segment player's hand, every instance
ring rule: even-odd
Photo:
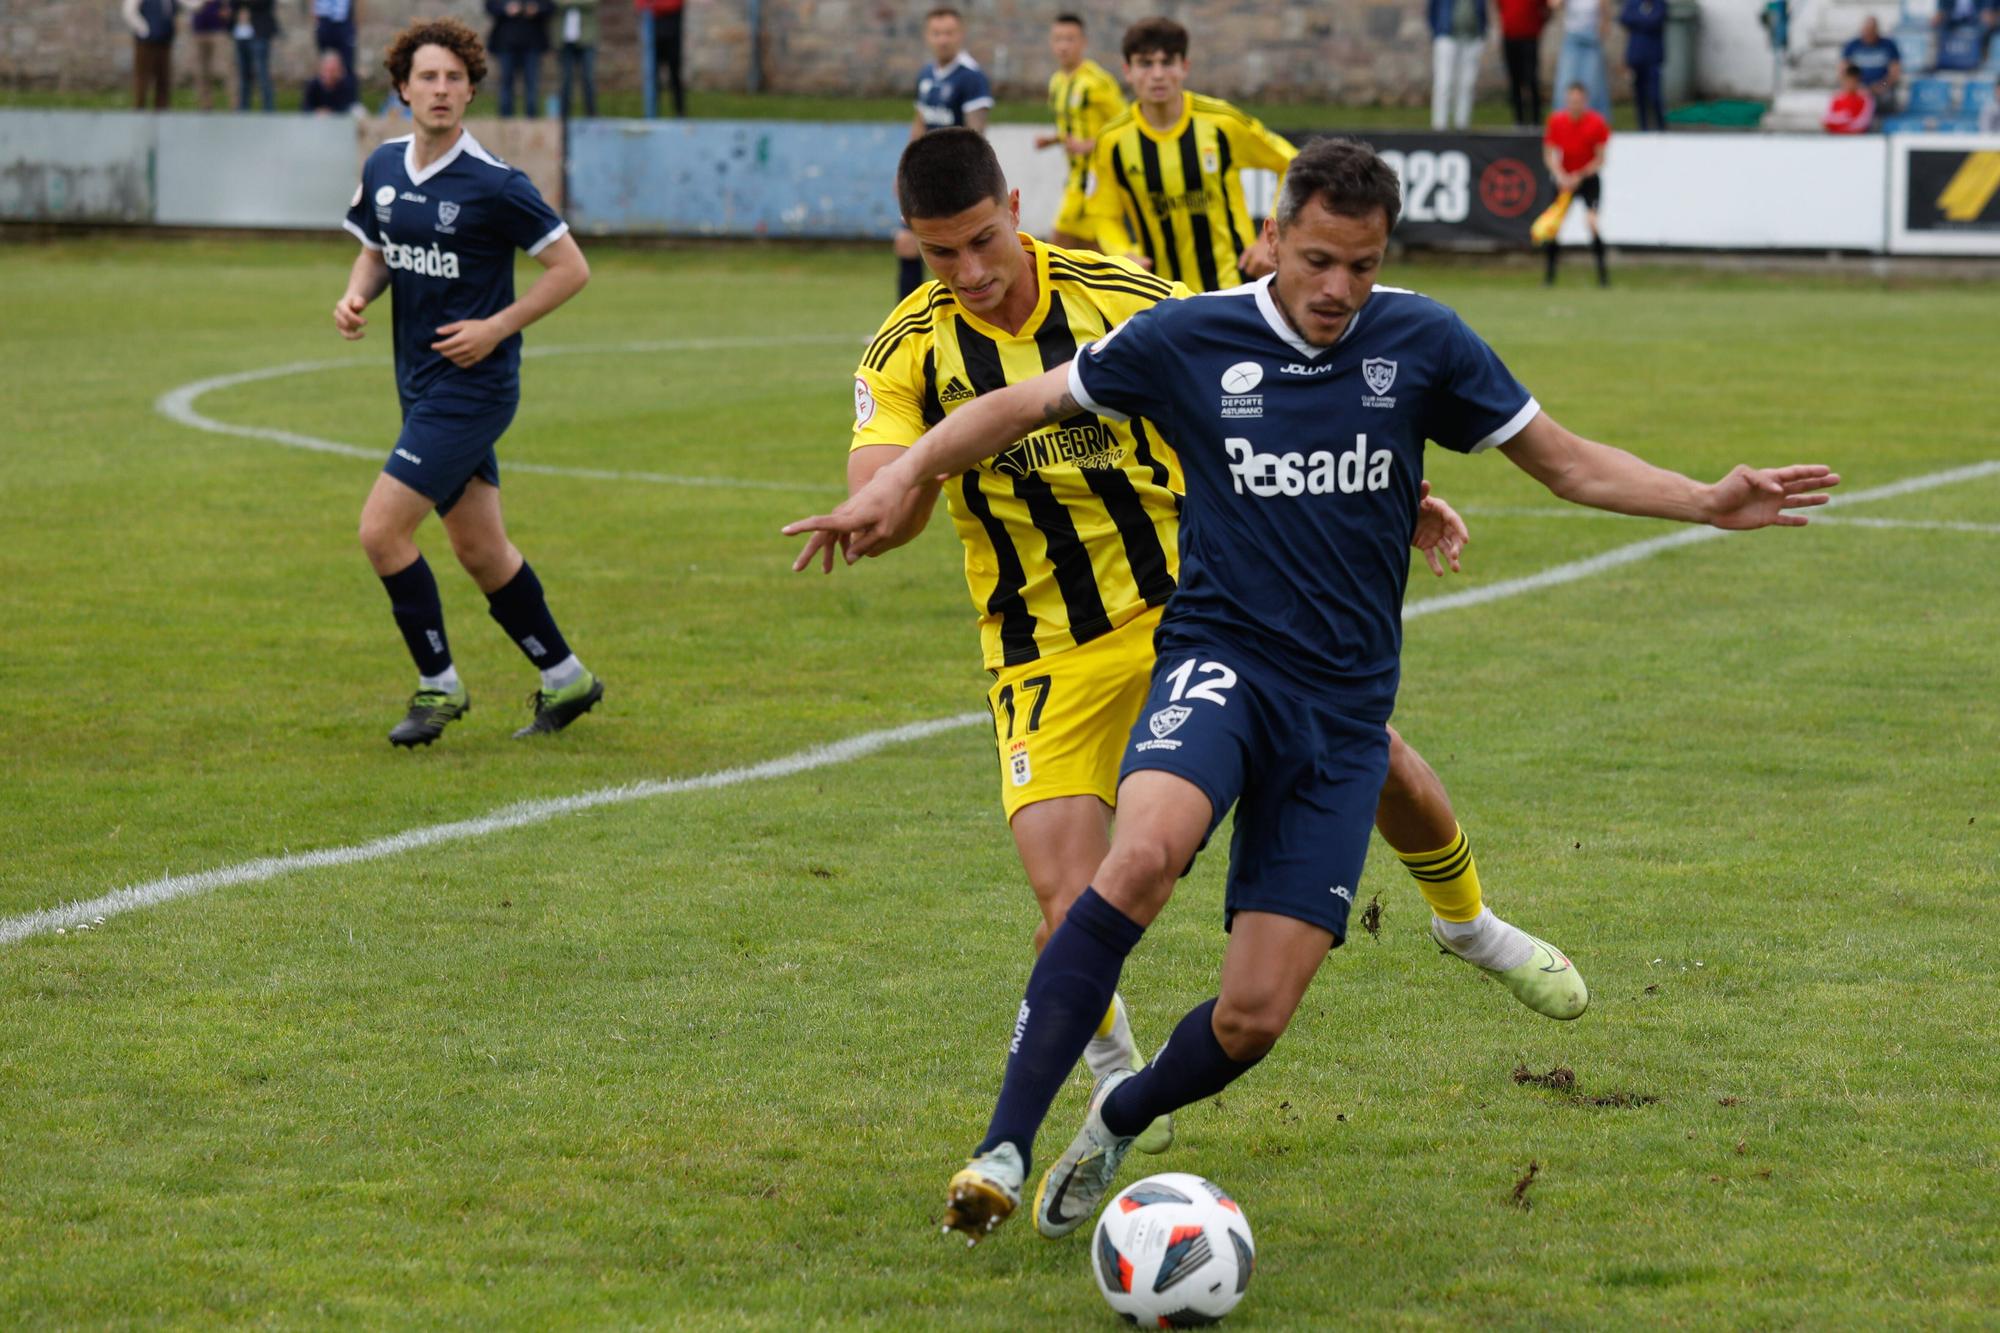
[[[1434,575],[1441,577],[1446,573],[1445,562],[1453,573],[1461,570],[1459,555],[1470,539],[1469,531],[1462,517],[1442,498],[1432,496],[1430,483],[1426,480],[1420,483],[1420,502],[1412,546],[1422,551]]]
[[[1704,500],[1708,524],[1729,530],[1747,530],[1770,526],[1804,526],[1808,519],[1785,511],[1827,504],[1830,497],[1822,492],[1840,483],[1841,478],[1824,465],[1795,465],[1771,469],[1753,469],[1740,464],[1726,476],[1706,489]]]
[[[1096,141],[1073,136],[1064,141],[1066,149],[1069,153],[1079,156],[1088,156],[1094,152]]]
[[[1042,150],[1062,142],[1061,136],[1054,134],[1042,134],[1036,136],[1034,143],[1036,150]]]
[[[359,294],[347,293],[333,306],[333,319],[337,330],[344,339],[351,341],[362,339],[367,322],[364,313],[367,303]]]
[[[1241,253],[1238,263],[1239,273],[1247,280],[1253,280],[1275,271],[1276,264],[1271,245],[1261,237]]]
[[[440,340],[431,344],[431,348],[462,369],[472,367],[490,355],[507,334],[495,321],[489,319],[457,321],[437,328]]]
[[[896,463],[880,469],[866,486],[857,491],[830,514],[813,516],[787,524],[781,531],[786,535],[812,534],[792,566],[795,573],[805,570],[818,555],[824,572],[832,571],[832,548],[838,544],[846,563],[850,565],[880,546],[893,543],[899,515],[911,487],[902,478]]]

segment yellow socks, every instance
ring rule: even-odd
[[[1396,853],[1418,884],[1421,892],[1437,917],[1446,922],[1461,923],[1475,921],[1482,911],[1481,891],[1474,857],[1462,828],[1457,828],[1453,840],[1440,850],[1418,853]]]

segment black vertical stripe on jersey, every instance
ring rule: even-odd
[[[922,420],[927,430],[944,421],[945,413],[938,395],[936,382],[935,347],[926,349],[922,369],[923,394],[921,405]]]
[[[1205,209],[1190,209],[1190,238],[1195,254],[1202,292],[1218,291],[1221,285],[1215,255],[1215,249],[1210,220]],[[1189,124],[1178,141],[1183,178],[1191,190],[1199,182],[1205,195],[1207,182],[1201,173],[1197,143],[1197,121],[1190,116]]]
[[[1170,475],[1166,466],[1153,451],[1144,419],[1134,416],[1130,421],[1135,441],[1135,457],[1151,470],[1155,484],[1164,489],[1170,489]]]
[[[1139,138],[1144,173],[1148,189],[1155,201],[1164,203],[1165,191],[1162,164],[1158,147],[1154,140],[1142,133]],[[1171,272],[1167,275],[1175,280],[1183,279],[1177,235],[1168,213],[1170,209],[1163,206],[1158,209],[1158,223]]]
[[[998,575],[995,587],[987,602],[987,613],[1001,617],[1000,629],[1004,664],[1014,665],[1035,660],[1039,654],[1035,639],[1036,618],[1029,610],[1022,595],[1026,580],[1021,560],[1002,522],[995,517],[981,488],[979,472],[975,469],[962,474],[962,495],[968,511],[980,522],[995,553]]]
[[[1155,274],[1160,271],[1160,262],[1153,238],[1153,231],[1136,193],[1129,183],[1122,159],[1123,148],[1114,147],[1111,159],[1112,175],[1127,197],[1130,219],[1136,223],[1140,241]]]
[[[1175,587],[1157,529],[1131,481],[1121,467],[1079,469],[1085,481],[1104,504],[1121,538],[1134,582],[1148,605],[1162,605]],[[1048,314],[1034,337],[1045,370],[1068,365],[1078,354],[1079,346],[1059,293],[1051,290]],[[1066,427],[1086,427],[1097,421],[1090,413],[1079,413],[1061,423]],[[1077,642],[1083,642],[1083,634],[1077,631]]]
[[[1069,514],[1046,481],[1033,472],[1013,479],[1013,493],[1025,503],[1032,521],[1044,539],[1059,591],[1065,604],[1070,633],[1078,645],[1109,631],[1110,625],[1088,553]],[[991,339],[961,321],[958,326],[960,351],[975,393],[984,394],[1008,387],[998,347]],[[1036,336],[1038,345],[1048,328],[1062,320],[1059,297],[1051,290],[1049,312]],[[1071,358],[1075,352],[1075,342],[1062,321],[1061,332],[1069,342]]]
[[[1228,188],[1228,175],[1232,162],[1230,143],[1227,131],[1218,125],[1216,137],[1218,148],[1218,182],[1222,189],[1225,211],[1234,240],[1234,247],[1239,255],[1254,242],[1255,237],[1247,218],[1239,218],[1234,201]],[[1238,277],[1243,277],[1239,270]]]

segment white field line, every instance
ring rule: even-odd
[[[1724,530],[1705,527],[1680,528],[1666,535],[1635,542],[1588,558],[1548,568],[1535,574],[1404,605],[1404,621],[1443,611],[1483,604],[1528,592],[1570,583],[1674,549],[1732,535]],[[1836,495],[1824,509],[1883,500],[2000,474],[2000,460],[1989,461],[1917,476],[1871,488]],[[1480,510],[1469,506],[1467,512],[1476,516],[1481,513],[1544,516],[1604,513],[1572,506],[1559,509]],[[1812,523],[1844,521],[1838,516],[1822,517],[1823,509],[1810,511]],[[1760,540],[1782,539],[1782,529],[1777,533],[1758,534]],[[1860,523],[1868,520],[1845,520]]]
[[[172,421],[199,431],[270,442],[291,448],[380,462],[387,454],[388,446],[369,448],[271,427],[241,425],[217,420],[202,413],[194,405],[207,393],[248,383],[341,368],[386,368],[386,363],[340,358],[298,362],[201,379],[169,390],[155,401],[155,410]],[[817,484],[571,467],[508,460],[507,471],[583,479],[713,488],[779,491],[793,493],[839,490],[838,477]],[[842,344],[855,341],[847,335],[802,335],[790,337],[689,339],[595,345],[539,346],[524,349],[525,357],[596,354],[705,351]]]
[[[415,828],[365,843],[296,854],[267,857],[203,872],[161,877],[95,898],[0,920],[0,947],[30,937],[225,887],[267,880],[294,870],[348,865],[379,859],[438,844],[482,837],[593,809],[690,791],[708,790],[787,776],[852,760],[885,748],[991,720],[986,712],[964,714],[860,734],[825,746],[813,747],[755,765],[679,779],[647,781],[595,790],[567,797],[524,801],[476,818]]]
[[[865,755],[892,745],[987,722],[987,713],[968,713],[860,735],[754,765],[689,778],[635,783],[571,796],[518,803],[474,819],[412,829],[363,844],[258,859],[205,872],[164,877],[83,901],[0,920],[0,948],[40,934],[227,886],[268,880],[297,869],[354,864],[444,842],[475,838],[589,809],[686,791],[711,789],[790,775]],[[1426,599],[1404,607],[1404,619],[1494,601],[1571,582],[1678,547],[1729,534],[1710,528],[1688,528],[1526,576],[1458,594]],[[1884,499],[2000,472],[2000,461],[1920,476],[1844,496],[1844,504]]]

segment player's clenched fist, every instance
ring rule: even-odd
[[[367,321],[363,315],[367,303],[361,295],[349,292],[337,301],[333,309],[333,318],[337,330],[344,339],[357,340],[363,337]]]

